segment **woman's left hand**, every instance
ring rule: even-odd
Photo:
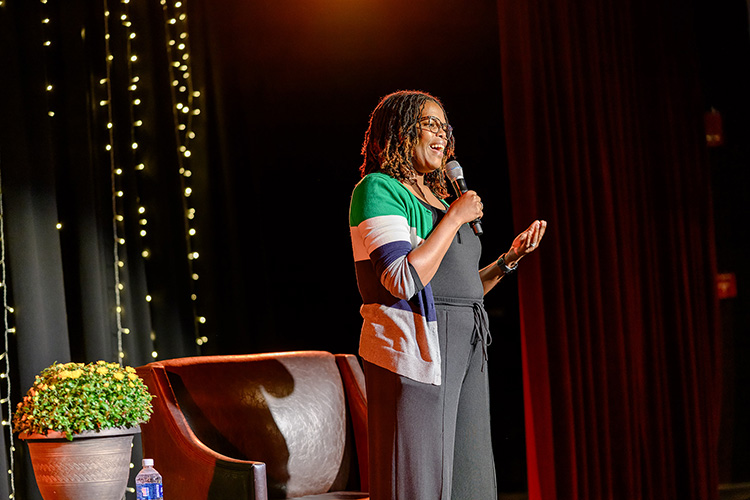
[[[524,231],[515,238],[508,253],[506,262],[514,262],[537,249],[546,231],[547,223],[545,220],[536,220]]]

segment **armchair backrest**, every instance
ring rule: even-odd
[[[269,498],[288,498],[345,489],[358,484],[357,461],[347,417],[347,403],[341,376],[335,357],[331,353],[316,351],[302,351],[268,354],[188,357],[151,363],[138,369],[140,373],[157,370],[165,373],[176,403],[195,437],[204,445],[217,453],[234,459],[258,461],[266,464]],[[164,379],[163,377],[145,377],[147,384]],[[148,435],[144,432],[144,449]]]

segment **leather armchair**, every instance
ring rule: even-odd
[[[351,355],[314,351],[280,353],[189,357],[155,362],[136,368],[154,397],[154,412],[148,423],[141,425],[143,456],[155,459],[155,468],[163,475],[165,495],[183,500],[221,500],[314,499],[319,500],[368,499],[367,488],[367,423],[364,378],[358,359]]]

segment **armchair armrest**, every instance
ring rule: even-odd
[[[192,431],[178,404],[165,369],[156,363],[137,368],[138,373],[144,380],[150,391],[155,397],[152,402],[155,416],[159,415],[141,426],[144,457],[154,458],[156,467],[164,477],[164,487],[170,497],[184,499],[207,499],[268,500],[265,463],[234,459],[216,452],[205,445]]]
[[[351,416],[352,425],[355,436],[355,442],[360,475],[361,491],[369,491],[368,471],[369,467],[367,419],[367,400],[364,374],[356,356],[349,354],[336,354],[335,358],[340,371]]]

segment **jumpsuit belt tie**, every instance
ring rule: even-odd
[[[471,299],[462,299],[439,297],[434,297],[435,304],[454,306],[459,306],[472,307],[474,316],[474,321],[471,340],[471,345],[476,347],[477,343],[481,343],[482,353],[483,358],[481,370],[484,371],[484,366],[488,359],[487,347],[492,343],[492,337],[489,328],[489,321],[487,313],[481,300]]]
[[[482,353],[483,357],[481,371],[484,371],[484,366],[488,359],[487,348],[492,343],[492,337],[489,328],[488,316],[485,309],[481,303],[475,303],[472,305],[474,313],[474,324],[472,336],[472,345],[476,345],[477,342],[481,342],[482,348]]]

